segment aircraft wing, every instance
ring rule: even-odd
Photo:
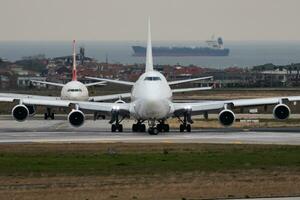
[[[85,110],[95,111],[104,112],[109,112],[109,113],[113,111],[113,110],[124,111],[129,113],[129,112],[131,105],[130,103],[113,103],[95,102],[86,102],[80,101],[82,102],[70,102],[69,106],[74,104],[78,105],[80,109]]]
[[[96,112],[107,113],[104,115],[111,115],[113,111],[117,111],[120,115],[125,116],[129,116],[131,104],[129,103],[111,103],[97,102],[79,101],[59,100],[46,100],[34,99],[24,98],[21,100],[24,105],[35,105],[40,106],[55,107],[68,108],[72,109],[77,108],[81,110],[84,110]]]
[[[195,88],[187,88],[173,89],[172,90],[173,93],[187,92],[196,91],[210,90],[213,88],[211,87],[199,87]]]
[[[295,102],[300,101],[300,96],[292,96],[288,97],[278,97],[268,98],[246,99],[227,100],[223,101],[207,101],[203,102],[181,103],[173,103],[173,106],[175,115],[185,111],[190,110],[193,114],[197,114],[208,111],[218,110],[226,108],[231,109],[231,108],[240,107],[262,106],[265,105],[274,105],[282,103],[291,102]]]
[[[129,98],[131,97],[131,93],[123,93],[119,94],[106,95],[100,96],[93,96],[89,98],[89,101],[96,101],[94,102],[102,101],[111,100],[118,99]]]
[[[34,96],[32,95],[15,94],[9,93],[0,93],[0,102],[16,102],[21,103],[25,105],[34,105],[38,106],[57,107],[74,108],[75,106],[83,110],[97,111],[106,112],[110,112],[115,109],[116,110],[121,110],[127,112],[129,112],[130,104],[128,103],[106,103],[100,102],[78,101],[62,100],[58,97]]]
[[[48,100],[61,100],[61,98],[56,96],[50,96],[32,95],[25,94],[9,93],[0,93],[0,98],[2,97],[6,98],[19,99],[27,98],[31,99]],[[104,101],[118,99],[129,98],[131,97],[131,93],[119,93],[121,94],[117,94],[98,96],[93,96],[89,98],[89,101],[96,101],[94,102],[100,101]],[[1,103],[1,98],[0,101]]]
[[[96,85],[102,85],[102,86],[107,84],[105,84],[106,82],[105,81],[101,81],[99,82],[95,82],[84,84],[87,88],[88,87]]]
[[[109,82],[117,84],[119,84],[133,86],[134,84],[134,82],[124,81],[117,80],[111,79],[100,78],[92,77],[85,77],[88,79],[100,81]]]
[[[213,76],[210,76],[206,77],[202,77],[190,79],[181,80],[175,81],[171,81],[167,83],[170,85],[172,85],[184,83],[196,81],[200,80],[213,79]]]
[[[19,99],[24,98],[39,99],[43,100],[45,99],[50,100],[48,99],[53,100],[60,100],[60,97],[54,96],[49,96],[33,95],[24,94],[10,93],[0,93],[0,98],[2,97],[11,98],[15,99],[15,98]],[[0,101],[1,103],[1,99]]]
[[[58,83],[43,81],[32,80],[30,81],[34,83],[38,83],[42,84],[55,86],[60,87],[64,87],[64,84],[60,83]]]

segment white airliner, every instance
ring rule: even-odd
[[[62,87],[61,91],[61,95],[60,98],[64,100],[86,101],[90,100],[90,99],[87,87],[90,86],[98,85],[102,85],[105,83],[104,81],[86,84],[84,84],[81,82],[77,80],[76,58],[76,51],[75,40],[73,40],[73,61],[72,76],[72,80],[69,82],[65,84],[59,83],[40,81],[32,80],[33,83],[37,83],[42,84],[55,86],[60,87]]]
[[[172,90],[169,85],[192,81],[194,80],[187,80],[168,82],[162,74],[153,69],[153,63],[151,42],[150,21],[148,27],[148,39],[146,61],[146,70],[135,83],[124,81],[95,78],[97,80],[123,84],[132,86],[131,102],[127,103],[120,101],[113,103],[79,101],[63,100],[41,99],[22,97],[0,97],[0,101],[5,102],[15,102],[18,104],[12,109],[12,114],[15,119],[19,121],[24,121],[30,114],[26,106],[49,106],[70,108],[71,110],[68,116],[68,120],[70,124],[76,127],[81,126],[85,120],[85,116],[83,112],[85,110],[104,113],[111,116],[110,124],[112,124],[111,128],[112,132],[118,131],[122,133],[123,127],[120,121],[130,116],[134,118],[136,122],[132,127],[132,131],[144,132],[146,129],[144,122],[148,122],[148,130],[149,134],[158,134],[160,131],[169,132],[169,126],[166,120],[171,117],[179,118],[181,123],[179,128],[182,133],[184,131],[191,132],[192,116],[207,113],[213,111],[219,111],[219,122],[225,126],[229,126],[233,124],[235,120],[235,115],[232,110],[234,108],[243,107],[274,106],[273,114],[276,119],[283,120],[288,118],[290,114],[290,109],[286,103],[300,101],[300,96],[288,97],[259,98],[257,99],[243,99],[220,101],[199,102],[189,103],[176,103],[172,102],[172,93],[179,90]],[[197,90],[194,88],[190,89],[181,89],[181,91],[186,91]]]

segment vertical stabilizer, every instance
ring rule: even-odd
[[[76,45],[75,47],[76,43],[74,39],[73,42],[73,62],[72,77],[72,81],[77,81],[77,76],[76,61]]]
[[[152,51],[151,36],[151,30],[150,17],[148,20],[148,36],[147,45],[146,60],[146,67],[145,71],[147,72],[149,71],[153,71],[153,62]]]

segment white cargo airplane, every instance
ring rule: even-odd
[[[172,117],[176,117],[181,120],[180,131],[191,131],[192,116],[219,110],[219,122],[225,126],[229,126],[233,124],[235,120],[235,115],[231,109],[241,107],[251,107],[275,105],[273,112],[275,118],[281,120],[287,119],[290,114],[290,109],[286,103],[300,101],[300,96],[250,99],[243,99],[220,101],[199,102],[191,103],[176,103],[172,102],[172,91],[169,85],[191,81],[189,80],[167,82],[164,76],[153,69],[153,63],[150,30],[150,22],[148,25],[148,39],[146,61],[146,72],[142,74],[136,83],[113,80],[105,80],[108,82],[121,83],[133,86],[131,96],[131,103],[126,103],[122,101],[111,103],[78,101],[62,100],[52,100],[11,97],[0,97],[0,102],[15,102],[19,103],[12,109],[12,115],[19,121],[23,121],[27,118],[29,114],[27,106],[45,106],[68,107],[72,109],[68,116],[69,123],[76,127],[81,126],[85,120],[84,110],[104,113],[111,116],[110,124],[112,124],[111,128],[112,132],[117,131],[122,132],[123,128],[120,122],[125,118],[131,116],[136,119],[136,123],[132,125],[132,131],[138,131],[143,132],[147,129],[143,122],[148,121],[149,126],[148,130],[149,134],[157,134],[161,131],[169,132],[169,126],[165,123],[168,118]]]

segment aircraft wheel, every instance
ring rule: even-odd
[[[54,118],[54,113],[51,113],[50,117],[53,121],[55,117]]]
[[[116,132],[117,127],[116,126],[115,124],[112,124],[111,128],[111,132]]]
[[[165,132],[169,132],[169,124],[164,124],[164,128],[163,128]]]
[[[159,133],[158,129],[154,127],[150,127],[148,130],[148,133],[151,135],[157,135]]]
[[[133,124],[132,127],[132,132],[137,132],[138,128],[138,125],[137,124]]]
[[[185,127],[182,123],[180,126],[180,132],[184,132],[185,128]]]
[[[145,124],[141,124],[140,127],[141,132],[146,132],[146,125]]]
[[[159,131],[157,128],[153,128],[153,135],[158,135]]]
[[[157,130],[160,132],[162,132],[163,128],[163,125],[161,124],[157,124]]]
[[[148,128],[148,133],[151,135],[153,135],[153,128],[151,127]]]
[[[44,119],[47,120],[48,118],[48,114],[46,113],[44,113]]]
[[[158,129],[154,127],[150,127],[148,130],[148,133],[151,135],[157,135],[159,133]]]
[[[191,125],[189,123],[186,127],[187,132],[191,132]]]
[[[123,125],[121,124],[119,124],[118,129],[119,132],[123,132]]]

